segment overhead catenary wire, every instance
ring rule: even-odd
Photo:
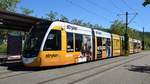
[[[128,23],[129,24],[135,19],[138,14],[136,13],[131,19]]]
[[[129,9],[137,13],[137,10],[134,9],[129,5],[128,4],[125,0],[121,0]],[[140,16],[139,13],[138,15]]]
[[[132,11],[136,12],[135,9],[134,9],[129,5],[128,4],[125,0],[121,0],[122,2],[123,3]]]
[[[123,21],[123,19],[119,14],[115,15],[120,18],[121,21]]]
[[[111,14],[115,14],[115,17],[117,13],[108,9],[109,8],[106,8],[90,0],[85,0],[90,4],[91,4],[96,7],[101,9],[110,14],[111,12]],[[119,17],[122,21],[123,19],[121,17],[117,15],[117,17]]]
[[[130,20],[128,23],[129,24],[135,19],[138,14],[139,13],[128,13],[128,15],[134,15]],[[127,14],[123,13],[121,14],[117,14],[117,16],[125,15]]]
[[[121,13],[122,9],[121,9],[111,0],[108,1],[112,4],[113,7],[114,5],[114,8],[118,9]]]
[[[105,11],[109,13],[112,13],[117,14],[113,11],[110,11],[110,10],[96,3],[91,1],[92,0],[86,0],[87,2],[99,8],[100,8]],[[122,10],[118,7],[110,0],[115,8],[121,11]],[[122,20],[123,20],[118,14],[117,17],[118,17]]]
[[[112,4],[112,6],[121,12],[124,11],[118,7],[112,0],[107,1],[111,4]],[[119,17],[122,22],[123,20],[123,18],[118,14],[116,14],[116,18],[118,18]]]
[[[111,11],[108,9],[94,2],[90,0],[85,0],[90,4],[91,4],[96,7],[101,9],[109,13],[114,13],[116,12]]]
[[[121,0],[123,4],[124,3],[131,11],[133,11],[137,13],[138,12],[129,5],[128,4],[125,0]],[[129,23],[133,22],[131,21],[135,19],[135,17],[137,17],[137,15],[136,13],[135,15],[129,22]],[[142,21],[142,19],[140,15],[138,14],[140,20]]]
[[[138,12],[129,5],[127,3],[125,0],[122,0],[129,9],[137,13]],[[138,15],[140,18],[142,17],[138,14]],[[136,14],[136,16],[137,16],[137,15]]]
[[[91,11],[88,9],[78,4],[71,2],[73,1],[67,0],[66,0],[67,2],[83,10],[86,12],[96,16],[100,16],[100,15],[92,11]],[[101,15],[102,18],[109,21],[109,19],[103,16],[103,18]]]

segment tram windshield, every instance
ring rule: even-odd
[[[50,25],[50,23],[42,23],[38,24],[33,26],[33,27],[27,36],[27,38],[25,42],[24,49],[24,54],[27,53],[31,52],[35,52],[36,51],[37,53],[40,49],[40,47],[46,32]]]

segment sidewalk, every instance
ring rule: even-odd
[[[12,56],[8,56],[8,60],[17,60],[21,59],[21,55],[10,55]]]
[[[4,59],[6,60],[7,58],[7,61],[14,60],[20,60],[21,59],[21,55],[13,55],[1,54],[0,52],[0,58],[1,60],[0,61]]]

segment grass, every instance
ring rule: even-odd
[[[3,43],[4,44],[0,44],[0,53],[6,53],[7,51],[7,45]]]
[[[150,48],[145,48],[145,50],[150,50]]]

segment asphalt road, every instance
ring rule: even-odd
[[[97,61],[92,62],[88,63],[79,64],[75,65],[71,65],[59,67],[55,67],[41,68],[24,68],[20,62],[14,62],[1,65],[0,66],[0,84],[92,84],[90,83],[95,84],[150,84],[150,51],[145,51],[140,53],[131,55],[129,56],[125,56],[113,58]]]

